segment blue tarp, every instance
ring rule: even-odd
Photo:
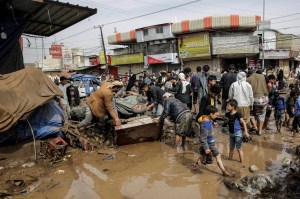
[[[42,139],[51,136],[58,137],[56,136],[64,137],[64,134],[59,130],[63,126],[64,120],[64,113],[63,111],[54,100],[52,100],[46,104],[36,109],[28,118],[34,132],[36,139]],[[32,136],[30,128],[27,121],[20,121],[16,126],[11,129],[6,133],[0,134],[0,144],[4,142],[9,143],[21,142],[23,141],[32,140]]]

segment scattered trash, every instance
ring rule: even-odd
[[[38,180],[33,183],[29,185],[19,193],[23,194],[26,193],[30,193],[38,187],[40,186],[40,181]]]
[[[129,154],[131,155],[128,155],[128,157],[135,157],[137,155],[133,154]]]
[[[291,159],[290,159],[286,157],[287,158],[284,158],[282,162],[284,167],[288,167],[291,163],[292,162]]]
[[[64,174],[66,172],[63,170],[58,170],[54,173],[57,174]]]
[[[104,171],[102,172],[109,172],[110,170],[106,168],[102,170]]]
[[[111,160],[115,160],[115,156],[113,155],[108,155],[104,157],[103,160],[108,160],[106,161]]]
[[[233,182],[232,182],[229,180],[225,179],[224,181],[224,185],[225,184],[227,188],[232,189],[237,189],[239,187],[237,183]]]
[[[48,158],[54,160],[54,161],[62,158],[63,157],[64,157],[68,144],[62,138],[58,137],[55,138],[47,141],[42,141],[41,144],[40,155],[44,158]]]
[[[232,181],[226,179],[225,181],[224,179],[224,184],[230,189],[238,189],[244,192],[246,192],[252,195],[261,195],[264,191],[269,192],[275,191],[278,187],[276,183],[274,181],[269,175],[265,174],[259,174],[251,177],[247,176],[241,179],[241,183],[232,182]]]
[[[0,190],[0,198],[5,198],[2,196],[8,196],[24,194],[29,193],[36,189],[36,188],[40,186],[41,183],[40,182],[37,178],[29,175],[25,175],[27,176],[34,179],[35,180],[29,180],[25,178],[23,179],[9,180],[5,181],[5,190]],[[4,184],[3,185],[4,187]]]
[[[33,162],[28,162],[30,163],[26,163],[21,166],[24,168],[28,167],[29,168],[35,165],[35,163]]]
[[[24,182],[23,180],[14,180],[14,185],[17,187],[21,186]]]
[[[253,173],[254,173],[259,170],[257,166],[255,165],[253,165],[249,167],[249,170]]]
[[[0,167],[0,170],[4,169],[4,167]]]

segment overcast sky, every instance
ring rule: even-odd
[[[46,56],[49,56],[49,48],[52,42],[61,42],[72,48],[80,48],[84,49],[85,54],[98,54],[100,47],[100,36],[99,29],[93,29],[73,37],[68,37],[91,27],[137,16],[171,7],[177,5],[189,2],[195,0],[186,0],[182,1],[178,0],[68,0],[59,0],[62,2],[67,2],[98,9],[97,13],[89,18],[82,21],[50,37],[44,38]],[[138,28],[161,23],[181,21],[181,20],[202,18],[206,16],[215,16],[235,14],[246,15],[263,15],[263,0],[204,0],[178,8],[136,19],[104,26],[103,31],[107,50],[114,47],[107,45],[107,36],[114,34],[115,29],[119,32],[123,32]],[[285,33],[292,33],[296,35],[300,35],[300,11],[299,13],[300,4],[300,0],[265,0],[266,4],[265,15],[266,20],[271,19],[271,27]],[[28,42],[24,38],[24,63],[33,63],[38,60],[42,60],[41,39],[28,38],[32,46],[28,48]],[[281,17],[288,15],[297,14],[289,17]]]

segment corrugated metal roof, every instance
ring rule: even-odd
[[[97,9],[90,8],[57,1],[47,0],[0,0],[0,6],[3,8],[11,6],[13,11],[17,15],[21,15],[26,17],[28,21],[25,29],[23,33],[44,36],[50,36],[71,26],[97,13]]]

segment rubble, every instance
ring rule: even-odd
[[[282,162],[284,167],[288,167],[291,163],[292,162],[291,159],[290,159],[286,157],[287,158],[284,158]]]
[[[259,170],[257,166],[255,165],[253,165],[249,167],[249,170],[253,173],[257,172]]]
[[[271,177],[267,174],[256,174],[252,176],[246,176],[240,180],[242,181],[238,183],[230,181],[231,180],[224,180],[224,184],[230,189],[238,189],[244,192],[248,193],[252,195],[260,195],[264,192],[266,191],[269,192],[272,190],[276,190],[278,187],[272,177]]]
[[[27,168],[33,167],[35,164],[34,162],[29,162],[24,164],[21,166],[24,168],[28,167]]]

